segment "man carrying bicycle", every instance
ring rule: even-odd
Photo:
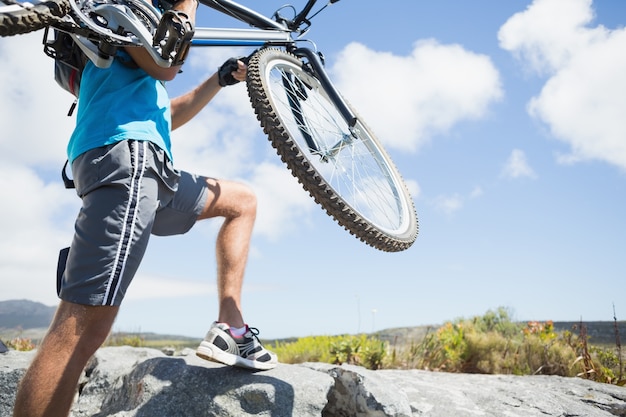
[[[277,357],[263,347],[256,336],[258,332],[248,327],[243,319],[241,303],[242,284],[256,212],[256,197],[250,188],[240,183],[195,175],[173,168],[169,132],[186,123],[202,110],[223,87],[246,79],[246,65],[240,61],[231,61],[189,93],[170,100],[163,84],[178,75],[180,64],[165,68],[158,66],[144,48],[128,48],[119,51],[110,68],[101,70],[89,62],[82,75],[76,128],[69,141],[68,152],[77,193],[82,198],[82,206],[75,225],[75,234],[60,279],[60,303],[49,329],[20,385],[16,399],[14,417],[68,416],[79,378],[86,363],[107,338],[127,289],[142,259],[151,234],[170,235],[186,233],[199,220],[217,217],[224,218],[216,243],[219,315],[197,350],[198,356],[227,364],[260,370],[272,369],[277,363]],[[194,25],[197,0],[181,0],[173,6],[174,21]]]

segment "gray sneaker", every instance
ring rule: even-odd
[[[268,370],[274,368],[278,362],[276,355],[263,347],[257,336],[259,332],[256,328],[251,328],[246,325],[246,333],[240,337],[235,337],[230,333],[230,328],[227,324],[223,323],[214,322],[211,327],[206,336],[197,349],[196,355],[204,359],[219,362],[228,365],[241,367],[258,370]]]

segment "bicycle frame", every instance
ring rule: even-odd
[[[291,44],[293,42],[291,32],[287,27],[231,0],[199,0],[202,4],[220,12],[238,19],[256,28],[254,29],[238,29],[208,28],[196,27],[194,37],[192,41],[192,46],[251,46],[260,47],[270,43],[277,43],[283,45]]]
[[[306,58],[316,76],[330,94],[330,99],[335,102],[342,115],[350,128],[354,128],[357,122],[357,118],[333,85],[325,70],[319,53],[309,48],[294,46],[299,40],[293,36],[302,22],[308,23],[306,16],[318,0],[309,0],[302,11],[291,21],[280,22],[269,18],[232,0],[200,0],[200,3],[217,11],[233,17],[250,25],[254,29],[236,29],[196,27],[194,36],[192,40],[192,46],[219,46],[242,47],[256,47],[283,46],[290,52],[301,58]],[[334,3],[339,0],[331,0],[330,3]]]

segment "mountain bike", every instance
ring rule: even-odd
[[[409,248],[417,237],[418,223],[414,205],[405,183],[395,165],[381,143],[332,83],[324,67],[324,57],[312,41],[304,39],[314,16],[338,0],[331,0],[313,13],[317,0],[308,0],[300,12],[290,5],[281,7],[270,18],[232,0],[200,0],[201,4],[248,24],[250,29],[196,27],[190,46],[242,46],[255,48],[248,58],[247,89],[251,104],[264,132],[282,160],[304,188],[320,206],[344,228],[363,242],[382,251],[395,252]],[[129,46],[145,47],[159,65],[169,66],[172,62],[167,39],[154,40],[162,14],[156,7],[141,0],[47,0],[34,4],[0,0],[0,36],[10,36],[49,27],[68,33],[91,48],[90,59],[97,65],[105,68],[118,47]]]

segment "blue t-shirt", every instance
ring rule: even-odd
[[[128,139],[151,141],[166,152],[172,161],[170,136],[171,126],[171,114],[170,101],[163,83],[151,77],[143,70],[135,65],[129,65],[122,61],[132,62],[128,54],[123,51],[118,51],[118,56],[107,69],[100,69],[89,61],[83,71],[80,88],[76,127],[70,139],[67,150],[70,163],[82,153],[91,149],[104,146]]]

